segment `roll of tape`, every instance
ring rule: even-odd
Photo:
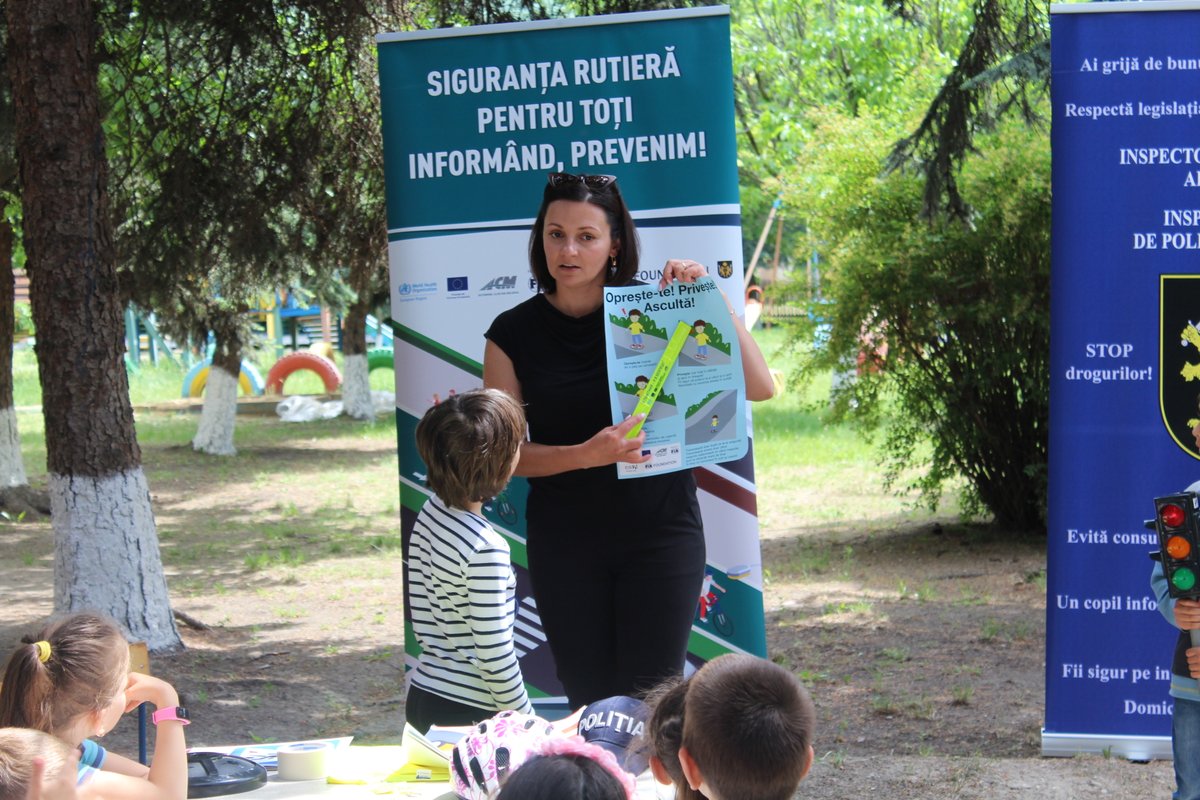
[[[307,742],[282,746],[278,751],[278,778],[282,780],[310,780],[323,779],[327,777],[330,745],[324,742]]]

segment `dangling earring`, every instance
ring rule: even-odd
[[[615,273],[617,266],[617,261],[614,253],[610,257],[610,265],[609,272]]]

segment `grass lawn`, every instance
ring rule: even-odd
[[[800,527],[835,530],[849,526],[890,527],[900,523],[931,518],[929,512],[912,510],[908,501],[883,491],[880,452],[868,438],[845,423],[830,423],[823,413],[823,399],[829,396],[829,376],[800,391],[790,387],[771,400],[753,405],[753,421],[760,522],[765,535]],[[152,483],[157,470],[172,471],[170,448],[187,444],[195,433],[198,415],[191,413],[165,413],[148,410],[150,404],[180,398],[186,367],[160,359],[158,366],[144,362],[138,371],[130,373],[130,391],[139,442],[143,448],[145,465]],[[31,481],[38,483],[45,474],[45,450],[36,363],[31,349],[17,349],[14,359],[14,395],[26,469]],[[319,422],[308,424],[285,424],[272,417],[257,420],[240,416],[235,440],[236,446],[260,447],[298,437],[320,437],[326,431],[343,428]],[[755,332],[770,365],[789,374],[796,364],[796,354],[780,327]],[[319,377],[303,370],[288,377],[286,393],[318,394],[324,391]],[[373,425],[361,426],[362,435],[395,441],[394,420],[386,416]],[[380,369],[371,374],[372,389],[393,389],[392,371]],[[381,478],[376,492],[392,501],[396,490],[395,474]],[[240,471],[237,465],[211,459],[212,476]],[[265,374],[270,365],[264,362],[259,369]],[[942,511],[956,512],[952,504]]]
[[[883,472],[880,447],[867,436],[844,423],[829,422],[824,411],[832,381],[828,374],[801,391],[789,388],[769,401],[754,404],[753,413],[756,480],[759,492],[759,517],[764,534],[801,527],[837,529],[849,526],[885,527],[932,518],[930,512],[912,509],[910,502],[882,490]],[[770,366],[790,375],[796,364],[796,348],[788,343],[784,329],[777,327],[755,333]],[[951,503],[947,509],[953,514],[957,507]]]

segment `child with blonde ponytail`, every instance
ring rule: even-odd
[[[9,658],[0,687],[0,727],[34,728],[53,735],[79,751],[80,799],[93,794],[112,800],[186,800],[187,791],[187,757],[183,726],[187,724],[187,712],[180,707],[177,690],[161,679],[129,671],[128,644],[113,620],[93,613],[73,613],[50,623],[35,636],[27,636]],[[123,714],[148,701],[156,707],[153,717],[157,727],[154,755],[149,767],[108,751],[90,739],[110,732]]]

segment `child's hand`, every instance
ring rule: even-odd
[[[1200,601],[1189,599],[1181,599],[1176,601],[1174,610],[1176,626],[1183,630],[1190,630],[1200,628]]]
[[[30,779],[25,800],[76,800],[76,782],[78,755],[76,750],[73,753],[63,765],[54,779],[47,781],[45,777],[45,760],[40,756],[33,759]]]
[[[168,683],[156,677],[134,672],[129,674],[129,679],[126,689],[126,712],[132,711],[144,702],[150,702],[157,708],[169,707],[179,705],[179,699],[177,691]]]
[[[1189,673],[1193,679],[1200,679],[1200,647],[1196,648],[1190,648],[1186,650],[1186,655]]]

